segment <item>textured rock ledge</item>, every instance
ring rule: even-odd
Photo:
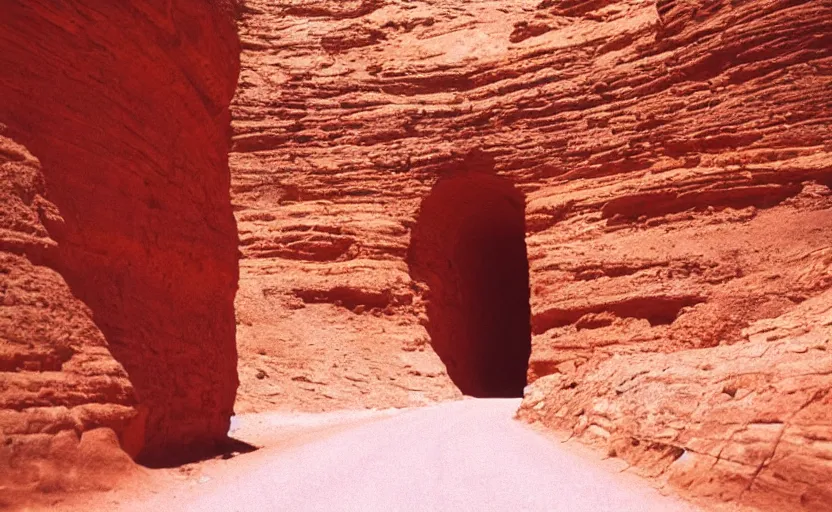
[[[748,504],[772,510],[827,510],[832,500],[832,309],[832,292],[827,292],[781,316],[756,322],[743,331],[743,338],[734,345],[661,354],[620,355],[575,375],[554,374],[539,379],[528,390],[518,417],[569,433],[631,463],[637,472],[653,477],[660,476],[692,495]]]
[[[91,455],[107,461],[114,479],[121,469],[129,468],[131,463],[124,451],[136,456],[143,443],[144,418],[136,403],[135,393],[122,366],[113,359],[103,335],[93,322],[91,311],[72,294],[62,276],[46,265],[47,253],[56,247],[40,220],[62,221],[56,206],[44,198],[45,181],[38,161],[27,150],[4,135],[5,127],[0,125],[0,249],[0,485],[3,489],[0,507],[16,501],[17,494],[36,488],[43,491],[84,488],[95,471],[85,471],[78,461]],[[113,432],[119,433],[122,450]]]

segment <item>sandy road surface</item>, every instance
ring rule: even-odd
[[[598,461],[580,456],[512,418],[519,400],[466,400],[400,413],[378,421],[360,423],[323,438],[270,454],[261,450],[244,471],[229,472],[196,489],[162,492],[147,500],[122,504],[119,510],[140,511],[186,510],[191,511],[494,511],[689,512],[697,509],[674,498],[663,496],[642,481],[602,468]]]

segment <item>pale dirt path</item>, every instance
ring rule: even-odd
[[[691,512],[698,509],[675,498],[662,496],[642,480],[606,469],[595,459],[577,455],[574,451],[512,419],[520,400],[466,400],[395,414],[385,419],[347,426],[329,435],[313,437],[306,442],[274,451],[266,449],[225,462],[240,465],[213,474],[209,481],[187,488],[160,489],[154,497],[120,503],[109,510],[136,511],[307,511],[446,511]]]

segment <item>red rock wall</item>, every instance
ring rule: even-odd
[[[225,437],[237,387],[233,300],[237,281],[237,236],[230,205],[227,154],[229,131],[228,105],[237,81],[239,48],[230,3],[186,0],[102,3],[94,1],[70,0],[55,2],[5,1],[0,29],[0,122],[7,124],[9,135],[27,147],[41,162],[46,197],[61,213],[41,218],[53,243],[44,251],[41,263],[60,274],[76,297],[88,307],[113,356],[126,370],[146,419],[142,460],[153,463],[192,457]],[[37,368],[29,365],[13,378],[42,379]],[[75,402],[100,402],[95,396],[76,391]],[[78,317],[71,309],[63,321],[69,330]],[[108,367],[94,367],[88,373],[107,375]],[[20,410],[39,404],[26,399],[16,407]],[[38,326],[14,328],[20,337]],[[80,339],[72,343],[84,350],[88,341]],[[103,344],[100,335],[91,335],[97,347]]]
[[[451,396],[440,362],[417,350],[427,346],[423,297],[403,262],[420,205],[441,173],[457,166],[459,154],[478,147],[494,158],[496,169],[525,193],[533,340],[529,380],[556,374],[578,384],[600,378],[634,357],[654,357],[684,366],[672,353],[696,348],[693,358],[727,357],[749,341],[742,331],[756,322],[785,316],[830,289],[829,241],[832,237],[832,107],[829,90],[832,62],[832,9],[827,2],[753,1],[445,2],[250,0],[241,20],[242,72],[233,111],[232,185],[244,257],[238,302],[242,391],[255,405],[286,404],[324,408],[353,403],[400,404]],[[816,483],[826,456],[801,447],[804,477]],[[726,493],[727,499],[790,495],[790,481],[747,493]],[[774,400],[766,403],[785,426],[796,409]],[[788,503],[811,510],[819,488],[812,482],[813,491]],[[630,432],[621,416],[604,427]],[[806,389],[825,390],[821,377],[811,377]],[[813,429],[824,430],[829,420],[812,415]],[[678,411],[666,413],[683,425],[691,418]],[[736,403],[738,416],[752,411],[750,403]],[[767,363],[776,367],[780,352],[774,349]]]

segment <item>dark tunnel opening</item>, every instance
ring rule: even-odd
[[[510,182],[495,175],[467,172],[440,180],[422,203],[416,225],[412,230],[408,261],[412,278],[428,285],[427,300],[428,330],[433,348],[445,365],[452,380],[464,394],[477,397],[520,397],[527,382],[527,370],[531,347],[528,262],[525,241],[525,197]]]

